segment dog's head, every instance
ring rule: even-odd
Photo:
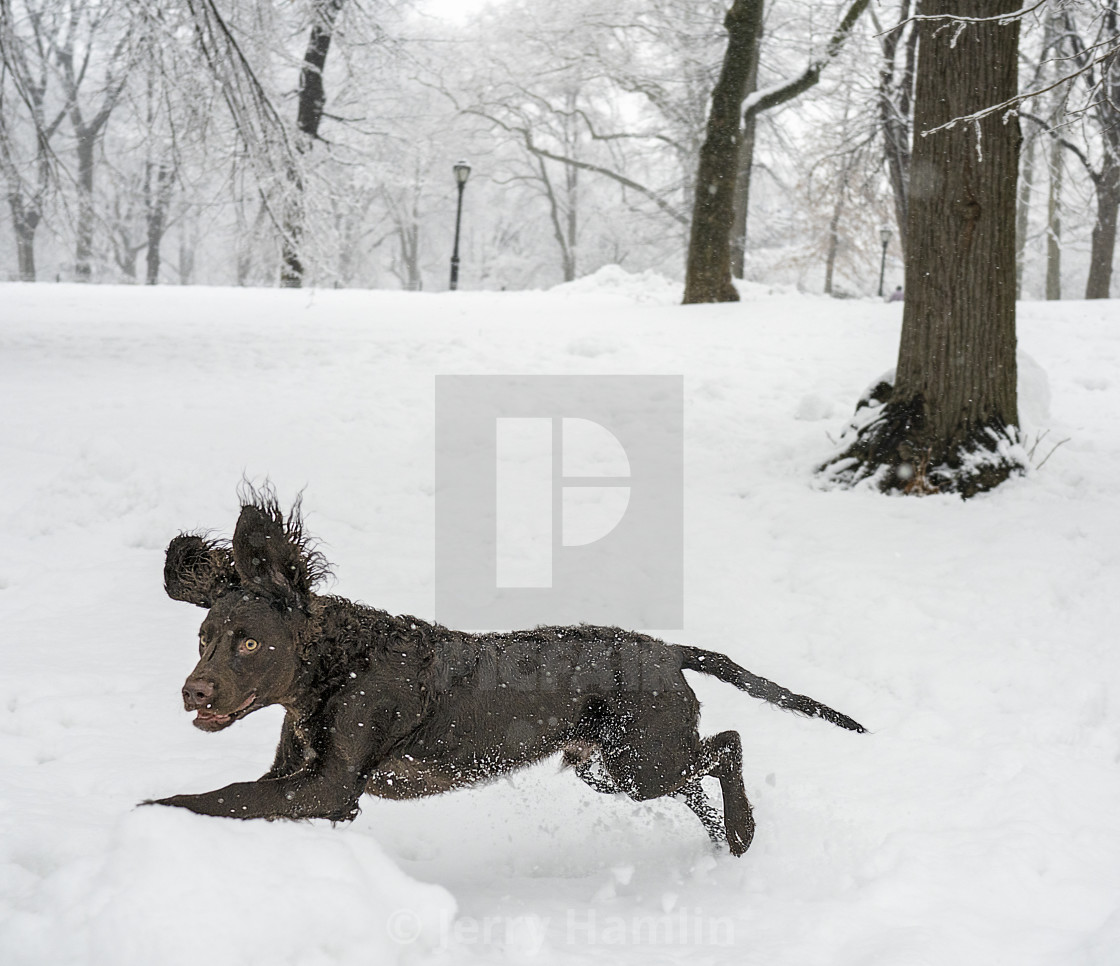
[[[174,538],[167,549],[164,575],[166,592],[172,597],[208,609],[199,631],[199,661],[181,689],[186,710],[196,712],[195,726],[206,731],[219,731],[263,706],[294,700],[309,623],[308,610],[315,582],[326,573],[325,563],[303,536],[298,501],[286,519],[270,489],[261,494],[249,490],[230,544],[186,533]]]

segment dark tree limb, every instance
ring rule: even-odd
[[[747,98],[743,108],[744,119],[768,111],[801,95],[819,82],[823,70],[840,52],[851,31],[868,4],[868,0],[854,0],[829,40],[821,57],[810,63],[802,73],[782,83],[762,90]]]
[[[736,184],[742,138],[742,125],[762,113],[796,97],[817,83],[825,65],[836,57],[869,0],[854,0],[828,42],[822,56],[810,64],[799,76],[748,96],[744,107],[744,96],[762,27],[763,0],[735,0],[725,19],[728,45],[719,79],[713,91],[705,141],[701,148],[686,269],[684,304],[737,301],[739,296],[732,282],[731,259],[731,234],[734,223]]]

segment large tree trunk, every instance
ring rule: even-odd
[[[318,0],[315,5],[315,17],[300,73],[299,94],[297,110],[297,152],[304,153],[310,150],[318,134],[326,99],[323,78],[323,72],[337,19],[345,0]],[[298,287],[302,285],[305,269],[301,252],[306,218],[305,201],[305,186],[301,171],[293,162],[286,170],[287,195],[284,211],[284,218],[280,283],[282,287]]]
[[[737,178],[735,188],[733,218],[731,236],[731,266],[734,277],[741,279],[745,277],[745,269],[750,190],[756,136],[757,116],[753,113],[746,117],[743,125],[737,163]],[[760,2],[751,14],[758,18],[753,31],[754,36],[753,47],[748,53],[749,58],[744,93],[744,97],[756,91],[763,29],[762,17],[764,4]]]
[[[735,0],[725,19],[729,40],[720,76],[713,92],[705,142],[701,148],[687,261],[684,304],[737,301],[738,294],[731,280],[731,256],[730,243],[741,134],[740,112],[761,26],[763,0]]]
[[[1017,429],[1015,303],[1016,199],[1020,138],[1017,120],[996,112],[975,123],[964,123],[914,139],[907,221],[906,297],[896,379],[884,406],[870,406],[870,416],[846,451],[825,467],[830,476],[846,485],[873,476],[879,488],[910,493],[957,492],[966,497],[995,486],[1023,467]],[[924,132],[1016,96],[1019,19],[1006,23],[991,18],[957,29],[938,19],[922,21],[915,105],[915,130]],[[936,17],[992,18],[1018,9],[1018,0],[925,0],[922,13]]]
[[[1110,285],[1117,232],[1117,218],[1120,207],[1120,164],[1106,153],[1100,174],[1096,179],[1097,215],[1091,238],[1090,270],[1086,288],[1085,299],[1104,299],[1110,297]]]

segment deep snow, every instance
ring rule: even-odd
[[[1120,306],[1110,302],[1020,305],[1024,409],[1029,438],[1048,428],[1035,460],[1069,437],[1042,469],[971,501],[821,491],[812,477],[863,388],[895,362],[901,306],[814,298],[747,285],[740,305],[678,308],[674,285],[613,270],[546,293],[307,292],[0,285],[0,962],[7,964],[549,963],[984,964],[1111,964],[1120,961],[1120,709],[1116,696],[1120,610]],[[686,628],[666,637],[727,652],[751,669],[854,715],[873,731],[864,737],[779,712],[717,682],[695,678],[707,731],[740,729],[759,832],[745,859],[711,854],[699,823],[675,801],[639,805],[594,794],[551,762],[489,787],[406,804],[367,799],[353,825],[229,822],[135,804],[146,797],[211,788],[260,775],[270,763],[281,716],[270,708],[216,736],[194,730],[177,700],[203,613],[162,595],[162,548],[179,528],[232,529],[239,478],[270,476],[286,499],[304,485],[308,522],[337,568],[333,590],[396,612],[433,614],[433,376],[438,373],[683,373],[686,392]]]

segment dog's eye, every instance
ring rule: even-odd
[[[244,641],[243,646],[246,651],[252,651],[256,650],[259,646],[259,642],[257,640],[249,638]]]

